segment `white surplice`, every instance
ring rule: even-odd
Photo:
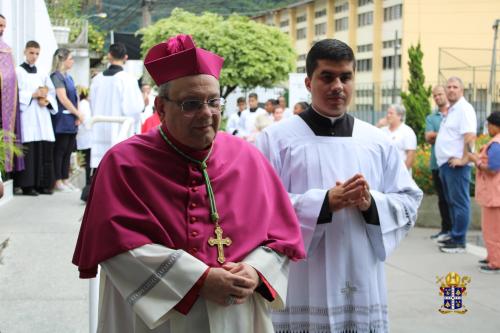
[[[221,306],[199,297],[186,316],[173,309],[189,291],[203,274],[208,266],[185,251],[171,249],[155,244],[149,244],[118,255],[102,263],[98,333],[141,333],[145,332],[164,333],[220,333],[227,332],[250,333],[272,333],[273,329],[269,312],[270,308],[283,308],[286,295],[289,259],[266,247],[260,247],[251,252],[243,261],[255,268],[267,281],[277,293],[276,299],[270,304],[259,293],[255,293],[244,304],[227,306]]]
[[[129,117],[133,118],[136,124],[140,122],[140,115],[144,107],[144,101],[136,79],[131,74],[124,71],[121,71],[113,75],[107,76],[100,72],[92,81],[89,97],[93,116],[108,116]],[[118,133],[119,133],[121,124],[115,123],[101,123],[93,124],[92,131],[91,167],[96,168],[104,155],[114,144],[118,143],[119,138]]]
[[[244,110],[241,114],[239,122],[240,134],[239,136],[243,136],[245,137],[250,135],[256,131],[256,119],[259,115],[263,114],[267,114],[267,112],[263,109],[259,107],[253,112],[249,112],[251,111],[248,109]]]
[[[294,116],[264,130],[258,138],[257,146],[268,158],[280,177],[290,195],[301,225],[307,256],[305,261],[291,264],[286,309],[272,313],[276,332],[304,332],[312,333],[349,332],[388,332],[386,289],[383,262],[405,236],[415,222],[418,207],[423,194],[412,179],[399,157],[398,151],[383,132],[369,124],[355,118],[352,137],[337,137],[317,136],[300,116]],[[358,208],[342,209],[333,213],[331,223],[316,224],[328,189],[334,186],[337,181],[345,181],[357,173],[361,173],[369,183],[371,195],[376,204],[380,225],[367,224]]]
[[[28,73],[22,66],[17,66],[16,73],[18,82],[19,100],[21,115],[22,143],[41,141],[55,142],[55,138],[51,118],[51,113],[56,115],[58,108],[54,86],[48,75],[39,73]],[[49,88],[47,98],[53,109],[39,106],[37,99],[32,97],[33,93],[39,88],[45,86]]]

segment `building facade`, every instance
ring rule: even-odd
[[[283,8],[278,8],[253,18],[258,22],[277,27],[282,31],[288,34],[297,53],[296,72],[305,72],[305,58],[309,49],[316,41],[326,38],[336,38],[349,44],[355,52],[357,64],[355,105],[357,111],[383,111],[392,103],[400,101],[399,92],[406,89],[409,73],[408,64],[408,48],[420,42],[424,54],[423,65],[427,83],[431,85],[444,82],[451,74],[464,78],[469,99],[473,99],[479,95],[476,90],[484,90],[489,80],[489,67],[493,42],[493,22],[500,17],[500,0],[468,1],[464,0],[312,0],[298,2]],[[498,89],[496,89],[494,100],[498,100]]]

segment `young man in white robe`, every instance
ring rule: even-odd
[[[14,174],[15,186],[21,187],[24,195],[52,194],[52,188],[55,181],[53,153],[55,138],[50,115],[57,113],[58,106],[56,101],[55,90],[52,82],[46,73],[40,73],[35,65],[40,53],[40,44],[35,41],[28,41],[24,49],[25,62],[16,68],[21,118],[22,141],[24,148],[25,169]]]
[[[246,109],[246,102],[245,97],[238,97],[237,100],[237,108],[238,108],[237,112],[232,113],[228,118],[226,128],[226,132],[232,135],[241,136],[240,119],[240,118],[242,114]]]
[[[286,309],[273,313],[273,321],[276,332],[294,333],[299,332],[388,332],[388,326],[384,262],[414,224],[422,193],[411,178],[400,158],[397,149],[383,133],[373,126],[346,113],[354,91],[355,59],[351,48],[343,42],[333,39],[325,39],[315,44],[308,54],[306,63],[307,73],[305,84],[312,96],[312,106],[297,117],[292,117],[265,129],[257,140],[257,146],[267,157],[278,173],[289,194],[300,222],[307,256],[306,261],[291,264]]]
[[[137,79],[129,73],[124,71],[123,67],[127,58],[126,47],[121,42],[110,45],[108,54],[109,66],[106,70],[95,76],[91,83],[89,99],[93,117],[103,116],[126,117],[131,117],[134,121],[134,129],[140,122],[140,117],[141,113],[144,108],[144,100]],[[118,142],[121,123],[112,123],[100,122],[94,124],[92,130],[91,163],[91,168],[97,168],[103,156],[112,146]]]
[[[252,140],[253,138],[252,134],[256,131],[256,119],[259,115],[266,114],[266,111],[262,108],[259,107],[258,96],[256,93],[250,93],[248,99],[248,103],[249,107],[243,111],[240,117],[240,136],[247,140]]]

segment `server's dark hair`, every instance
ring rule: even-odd
[[[109,53],[113,58],[117,60],[121,60],[125,58],[127,54],[127,50],[125,45],[122,43],[113,43],[115,44],[111,44],[109,48]]]
[[[352,49],[345,43],[339,40],[335,39],[324,39],[314,44],[308,53],[306,59],[306,68],[307,76],[310,78],[318,65],[318,60],[329,60],[338,62],[341,61],[346,61],[353,62],[353,68],[355,71],[356,64],[355,57]]]
[[[33,48],[40,49],[40,44],[37,42],[33,40],[31,40],[27,42],[25,46],[25,49],[29,48]]]

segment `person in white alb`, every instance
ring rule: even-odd
[[[242,135],[240,120],[240,118],[243,112],[246,108],[246,101],[244,97],[238,97],[237,100],[237,106],[238,110],[230,115],[227,122],[226,128],[226,132],[233,135],[240,136]]]
[[[450,239],[440,242],[440,251],[448,253],[465,253],[467,230],[471,220],[470,199],[470,193],[471,167],[469,163],[468,153],[473,150],[477,131],[477,119],[474,107],[463,97],[464,85],[459,77],[449,77],[446,86],[446,95],[450,104],[447,115],[442,120],[435,144],[435,152],[444,194],[449,207],[452,226]]]
[[[101,116],[130,117],[134,119],[135,125],[139,124],[141,112],[144,108],[144,101],[137,79],[123,69],[127,56],[126,49],[124,45],[120,43],[116,43],[109,46],[108,58],[110,65],[105,71],[96,75],[92,81],[90,89],[90,105],[94,117]],[[97,168],[102,158],[107,151],[122,138],[118,138],[121,124],[115,123],[111,123],[99,122],[94,124],[92,130],[91,163],[91,168]]]
[[[364,332],[388,332],[387,301],[384,262],[403,239],[414,224],[422,193],[409,175],[394,145],[379,129],[348,114],[347,109],[353,95],[356,61],[352,50],[347,44],[335,39],[325,39],[314,44],[306,58],[307,76],[304,83],[312,96],[311,107],[297,116],[287,118],[265,129],[257,139],[257,146],[271,162],[289,193],[301,225],[307,260],[291,264],[286,309],[272,313],[275,333]]]
[[[250,93],[248,99],[248,105],[249,105],[248,109],[244,110],[241,115],[240,120],[241,137],[245,139],[249,139],[251,140],[256,129],[255,125],[257,117],[262,114],[266,114],[265,110],[259,107],[258,96],[256,93]]]
[[[16,68],[19,96],[19,106],[21,114],[21,126],[25,165],[25,169],[14,174],[15,187],[21,187],[24,195],[52,194],[52,190],[55,180],[53,157],[55,137],[52,125],[51,114],[57,113],[58,107],[54,86],[47,73],[40,73],[35,65],[40,53],[40,44],[35,41],[27,41],[24,52],[26,61]]]
[[[403,105],[394,104],[389,107],[387,111],[386,122],[387,120],[387,126],[381,128],[382,131],[387,134],[398,149],[399,154],[407,169],[411,170],[415,160],[417,144],[417,141],[415,133],[412,128],[404,123],[405,109]]]

